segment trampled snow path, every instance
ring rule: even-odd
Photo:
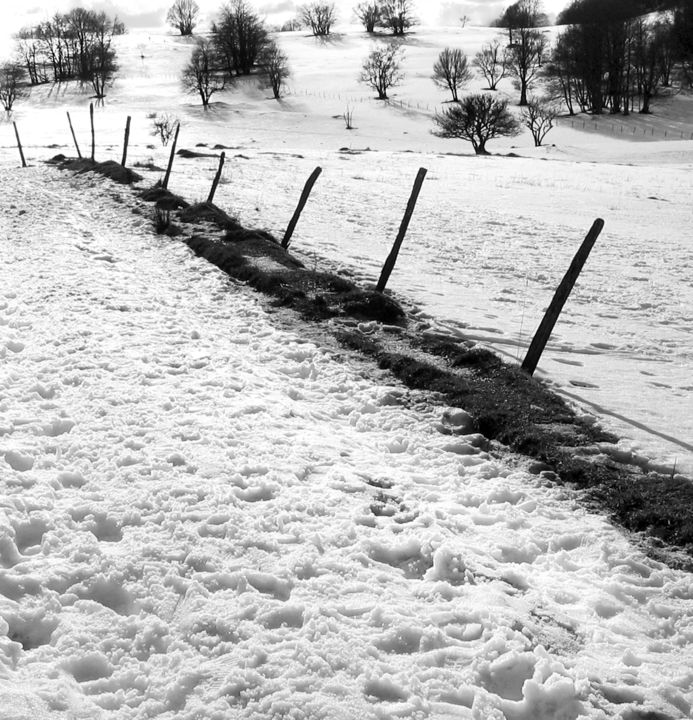
[[[479,436],[466,434],[464,412],[449,413],[343,352],[275,327],[253,294],[194,256],[180,243],[151,235],[147,221],[121,202],[130,192],[89,177],[74,178],[43,167],[20,171],[0,168],[3,203],[0,240],[0,711],[4,720],[97,718],[203,720],[239,718],[455,718],[535,720],[686,718],[693,704],[693,578],[647,559],[603,518],[584,513],[569,492],[492,456]]]

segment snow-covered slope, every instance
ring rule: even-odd
[[[584,511],[570,491],[526,472],[520,459],[498,460],[467,426],[467,418],[399,385],[342,349],[273,322],[254,296],[176,242],[151,235],[149,216],[133,215],[131,193],[105,181],[59,174],[38,162],[58,152],[74,153],[64,111],[70,110],[83,153],[87,154],[89,92],[66,86],[35,89],[14,114],[32,167],[19,170],[12,123],[0,123],[0,685],[1,720],[307,718],[471,718],[479,720],[675,719],[690,717],[693,706],[693,579],[648,559],[603,518]],[[444,98],[429,81],[430,67],[441,47],[459,43],[470,55],[493,34],[489,29],[422,30],[408,40],[406,81],[394,97],[409,105],[382,107],[355,80],[369,38],[348,27],[324,47],[299,34],[280,36],[294,67],[293,93],[278,104],[251,83],[241,83],[205,113],[177,85],[190,44],[154,29],[120,38],[121,75],[96,119],[97,159],[120,159],[125,117],[133,116],[129,163],[164,163],[169,151],[154,145],[148,113],[168,111],[182,119],[180,145],[216,156],[223,144],[229,158],[216,200],[245,223],[281,232],[291,216],[304,180],[318,163],[324,169],[293,239],[312,264],[346,264],[373,280],[392,242],[418,166],[430,169],[391,287],[421,304],[439,330],[470,335],[513,359],[521,354],[572,254],[596,215],[607,225],[558,326],[541,371],[560,390],[626,437],[622,451],[643,453],[642,463],[693,469],[691,392],[691,141],[627,141],[561,127],[548,136],[553,145],[536,151],[527,135],[489,146],[521,157],[474,158],[466,146],[432,137],[431,114]],[[217,157],[177,158],[170,187],[192,200],[206,197]],[[346,131],[341,115],[350,102],[357,130]],[[141,170],[152,183],[161,173]]]
[[[563,314],[539,370],[556,388],[625,439],[620,450],[641,462],[693,474],[693,432],[691,332],[692,287],[690,233],[693,222],[689,193],[693,148],[690,138],[690,100],[682,96],[657,102],[654,118],[601,119],[606,133],[582,132],[565,121],[547,137],[548,147],[535,149],[529,135],[492,141],[490,150],[523,157],[474,158],[468,144],[433,137],[432,115],[447,97],[429,80],[433,61],[443,46],[461,46],[471,57],[496,31],[486,28],[421,28],[406,40],[405,81],[393,93],[391,106],[380,104],[357,79],[359,65],[373,41],[356,27],[344,26],[324,44],[299,32],[279,35],[293,70],[288,97],[277,103],[252,80],[240,81],[205,113],[195,97],[180,94],[179,73],[190,52],[190,42],[158,30],[134,31],[119,40],[120,74],[104,106],[96,111],[97,159],[120,159],[125,116],[133,116],[129,163],[166,163],[167,153],[151,135],[151,112],[169,112],[182,120],[180,144],[216,155],[215,144],[225,145],[228,160],[216,201],[247,224],[263,226],[280,235],[288,222],[305,179],[317,164],[324,169],[295,236],[294,249],[308,254],[310,263],[348,264],[370,281],[375,278],[396,232],[418,166],[429,171],[391,286],[443,321],[451,334],[462,332],[489,345],[511,360],[521,360],[541,314],[594,217],[603,217],[607,225]],[[64,110],[70,110],[83,153],[89,152],[88,89],[65,85],[33,89],[29,99],[18,103],[15,116],[30,162],[57,152],[74,153]],[[217,163],[214,156],[176,162],[171,187],[191,199],[205,198]],[[7,162],[17,162],[12,124],[0,123],[0,153]],[[347,107],[352,108],[355,130],[347,131],[342,116]],[[515,97],[511,82],[504,80],[501,91]],[[478,77],[468,89],[484,87]],[[643,122],[657,133],[642,133]],[[146,174],[152,183],[160,174]]]
[[[252,294],[174,241],[152,235],[146,218],[130,213],[130,192],[89,176],[73,177],[45,168],[0,169],[6,210],[0,218],[0,352],[2,356],[0,444],[0,710],[4,720],[306,718],[454,718],[534,720],[689,718],[692,705],[693,579],[646,558],[603,518],[585,513],[565,489],[491,457],[463,411],[450,411],[398,386],[354,356],[276,327]]]

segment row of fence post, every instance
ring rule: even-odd
[[[551,302],[531,342],[521,367],[527,374],[533,374],[560,314],[581,272],[594,245],[604,226],[604,221],[599,218],[594,222],[557,289]],[[394,268],[418,200],[427,172],[426,168],[421,167],[418,171],[395,241],[382,269],[376,288],[376,292],[383,293]],[[281,248],[288,249],[294,232],[314,186],[323,170],[318,166],[313,171],[306,182],[300,196],[298,203],[285,232],[281,244]],[[167,167],[162,185],[167,190],[173,164],[180,130],[180,121],[176,126]],[[206,202],[212,203],[220,180],[225,160],[225,152],[221,152],[219,164]],[[125,168],[130,133],[131,117],[127,116],[121,164]],[[91,136],[91,162],[95,157],[95,131],[93,102],[89,105]],[[23,168],[27,167],[16,122],[13,123]],[[78,156],[82,158],[70,115],[68,111],[67,116],[70,129]]]
[[[596,131],[607,129],[607,123],[600,123],[589,119],[576,120],[571,118],[570,123],[571,128],[576,128],[576,123],[581,123],[581,128]],[[678,132],[679,139],[689,139],[693,140],[693,132],[666,128],[663,130],[663,138],[675,137]],[[662,135],[662,131],[654,128],[645,126],[641,128],[643,137],[649,134],[652,138],[657,134],[658,136]],[[618,124],[619,131],[616,130],[616,123],[609,123],[610,132],[614,134],[618,133],[623,134],[626,127],[622,122]],[[632,126],[632,128],[628,127],[631,135],[635,136],[638,132],[638,126]]]

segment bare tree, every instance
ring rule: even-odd
[[[249,75],[255,66],[264,48],[269,41],[269,35],[264,23],[246,0],[231,0],[223,8],[218,22],[214,23],[212,28],[213,36],[213,44],[226,73],[230,76],[235,75]]]
[[[104,12],[94,13],[88,21],[89,36],[80,59],[80,66],[79,73],[82,80],[88,79],[91,84],[97,99],[103,102],[106,92],[106,88],[112,84],[118,69],[115,50],[112,46],[113,36],[124,33],[124,26],[116,19],[110,20]]]
[[[379,24],[381,17],[381,11],[379,3],[375,0],[371,0],[367,2],[362,2],[357,5],[354,11],[356,16],[368,33],[375,33],[375,27]]]
[[[402,36],[415,23],[415,19],[413,15],[413,5],[412,0],[381,0],[380,9],[380,26],[390,29],[395,36]]]
[[[500,41],[495,40],[482,46],[481,50],[474,57],[473,64],[480,72],[487,82],[489,90],[496,91],[498,82],[508,75],[508,69],[506,51],[501,46]]]
[[[275,41],[270,41],[261,54],[259,62],[264,72],[267,85],[272,88],[273,94],[275,99],[280,99],[284,85],[284,81],[288,78],[290,74],[287,55],[281,50]]]
[[[659,86],[667,76],[666,51],[664,50],[670,38],[670,31],[664,23],[648,23],[645,18],[641,17],[633,21],[634,45],[632,56],[638,93],[641,101],[639,113],[646,114],[651,112],[650,107],[651,102],[657,93]]]
[[[545,51],[546,42],[545,37],[539,30],[525,29],[517,34],[519,40],[508,48],[507,60],[510,73],[515,79],[515,83],[520,93],[519,106],[527,105],[528,92],[535,82],[541,69],[542,57]]]
[[[290,18],[282,23],[279,29],[279,32],[293,32],[298,31],[303,29],[304,25],[302,21],[298,18]]]
[[[190,92],[199,94],[204,108],[207,109],[210,99],[214,93],[222,91],[226,84],[226,76],[218,66],[216,54],[213,44],[208,39],[200,38],[196,41],[189,63],[183,68],[182,81],[184,89]]]
[[[12,112],[13,106],[16,100],[23,95],[24,91],[21,86],[25,76],[25,70],[23,66],[18,63],[12,62],[8,62],[0,65],[0,103],[8,115]]]
[[[486,143],[491,139],[501,136],[513,136],[519,132],[519,123],[507,107],[507,100],[498,99],[487,93],[465,96],[460,103],[448,107],[440,114],[436,115],[435,121],[438,126],[437,135],[444,138],[459,138],[471,142],[477,155],[489,154],[486,148]]]
[[[536,147],[541,146],[545,137],[554,126],[554,122],[558,114],[558,109],[554,104],[538,98],[530,98],[527,105],[523,108],[521,118],[521,123],[530,130]]]
[[[516,31],[528,28],[535,28],[547,25],[548,21],[546,14],[542,11],[541,0],[518,0],[508,7],[496,21],[495,26],[508,29],[509,43],[511,46],[517,42]],[[571,3],[576,5],[581,3]]]
[[[178,30],[181,36],[191,36],[197,23],[197,18],[199,14],[199,6],[195,0],[176,0],[168,11],[166,19],[169,25]]]
[[[433,67],[433,80],[436,85],[451,90],[453,103],[458,101],[458,90],[466,84],[471,79],[472,75],[471,71],[468,66],[468,62],[466,54],[460,49],[446,47],[439,55]]]
[[[377,91],[379,99],[388,100],[387,90],[400,83],[404,76],[401,70],[401,62],[404,52],[398,43],[393,43],[386,45],[382,44],[371,51],[363,63],[359,80]]]
[[[74,8],[64,16],[67,49],[65,66],[72,74],[84,82],[90,81],[98,98],[104,98],[105,87],[110,84],[117,69],[115,61],[115,51],[112,47],[113,36],[124,34],[125,30],[123,23],[116,18],[111,19],[103,12],[90,11],[83,8]]]
[[[17,33],[16,37],[18,54],[22,63],[25,68],[31,85],[36,85],[48,82],[47,64],[47,60],[41,47],[41,42],[37,36],[36,28],[28,27],[24,27]]]
[[[527,105],[527,95],[540,70],[547,43],[545,35],[538,29],[539,25],[545,21],[545,17],[541,10],[541,0],[518,0],[507,9],[501,20],[501,26],[508,28],[510,41],[507,54],[507,63],[511,74],[515,77],[517,86],[520,92],[519,106]]]
[[[330,34],[331,27],[334,23],[336,19],[336,12],[334,3],[318,2],[314,2],[309,4],[304,5],[299,8],[299,17],[306,25],[310,27],[314,36],[319,37],[323,37]]]
[[[84,83],[91,83],[98,99],[104,98],[105,89],[113,78],[116,70],[115,51],[112,47],[112,37],[125,33],[125,26],[116,18],[110,18],[103,12],[80,8],[71,9],[68,13],[58,13],[34,27],[24,28],[18,34],[19,53],[32,85],[48,81],[50,68],[54,83],[77,79]]]

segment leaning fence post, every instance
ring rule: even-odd
[[[78,158],[82,158],[80,150],[73,127],[69,111],[68,110],[67,115],[68,121],[73,140],[77,151]]]
[[[415,181],[398,234],[391,251],[384,264],[376,289],[377,292],[383,292],[396,262],[399,251],[405,236],[424,180],[428,169],[421,167],[418,172]]]
[[[207,202],[211,204],[218,186],[220,179],[225,160],[225,153],[226,152],[222,151],[218,168],[217,172],[214,178],[212,186],[208,197]]]
[[[126,163],[127,154],[129,138],[130,130],[131,117],[127,116],[125,131],[124,140],[123,156],[122,157],[121,166],[125,167]]]
[[[281,246],[286,249],[289,245],[292,236],[301,214],[305,206],[311,191],[317,179],[322,171],[322,167],[316,167],[308,179],[301,194],[297,207],[287,227]]]
[[[175,154],[178,136],[180,128],[180,122],[178,122],[176,128],[171,150],[169,161],[165,175],[164,180],[162,185],[163,189],[167,189],[169,179]]]
[[[525,371],[532,375],[536,369],[537,365],[563,307],[570,294],[575,283],[596,241],[604,226],[604,221],[598,217],[593,224],[556,291],[531,343],[521,367]]]
[[[27,167],[27,163],[26,163],[24,154],[16,122],[13,122],[14,129],[16,137],[18,147],[22,163],[22,167],[25,168]]]
[[[94,108],[93,103],[90,103],[89,109],[90,111],[91,138],[91,161],[93,162],[95,159],[95,140],[94,117]]]

